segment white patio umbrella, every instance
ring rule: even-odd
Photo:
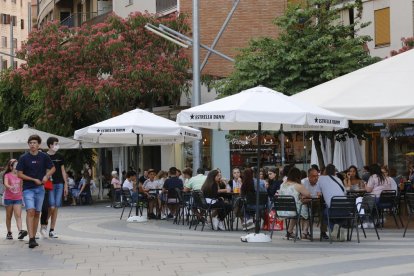
[[[35,134],[39,135],[42,140],[41,147],[43,149],[48,149],[46,142],[48,138],[52,136],[58,138],[60,147],[62,149],[76,149],[80,148],[80,142],[73,139],[60,136],[42,131],[32,128],[25,124],[22,129],[12,130],[8,130],[4,132],[0,133],[0,152],[6,152],[21,151],[28,150],[28,140],[29,136]]]
[[[223,98],[201,105],[181,111],[177,116],[177,121],[179,124],[202,127],[212,129],[235,130],[258,130],[258,136],[260,136],[262,129],[267,130],[278,130],[283,129],[300,131],[309,129],[328,130],[343,128],[348,127],[348,122],[343,116],[306,103],[292,98],[271,89],[262,86],[258,86],[227,97]],[[260,230],[258,206],[259,196],[257,192],[256,216],[256,235]],[[260,154],[261,140],[258,138],[258,167],[260,167]],[[259,191],[259,187],[256,187],[256,191]],[[256,183],[258,186],[259,178]]]
[[[302,100],[329,110],[335,112],[342,114],[350,120],[358,122],[410,122],[414,121],[414,98],[412,95],[412,89],[414,86],[414,50],[410,50],[393,57],[388,58],[314,87],[292,96],[293,98]]]
[[[128,144],[137,146],[137,172],[139,168],[138,159],[139,161],[139,145],[160,145],[180,143],[190,141],[197,139],[201,139],[201,131],[188,127],[182,127],[175,122],[138,108],[117,116],[75,131],[74,138],[83,141],[104,144],[108,143],[113,144]],[[132,220],[140,222],[145,220],[138,217],[138,203],[136,210],[136,217]]]

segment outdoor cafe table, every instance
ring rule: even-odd
[[[309,227],[311,241],[313,241],[313,226],[315,217],[319,217],[319,226],[321,227],[322,225],[323,215],[322,213],[323,201],[321,197],[313,197],[307,202],[302,204],[308,206]]]
[[[362,197],[367,193],[365,189],[358,189],[354,190],[347,190],[347,195],[352,195],[356,197]]]

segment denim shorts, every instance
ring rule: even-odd
[[[53,190],[50,190],[49,193],[49,206],[52,207],[61,207],[62,205],[62,199],[64,187],[64,184],[60,183],[58,184],[53,184]]]
[[[22,205],[22,200],[18,200],[4,199],[4,206]]]
[[[41,212],[45,193],[44,186],[42,185],[35,188],[23,190],[23,198],[26,210],[33,209],[37,210],[35,211],[37,212]]]

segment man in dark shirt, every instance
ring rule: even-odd
[[[178,200],[177,199],[177,195],[175,189],[175,188],[179,188],[181,191],[183,188],[183,184],[182,180],[177,177],[177,170],[174,166],[169,169],[169,178],[164,182],[163,189],[163,193],[168,195],[167,196],[167,205],[170,210],[170,212],[167,217],[169,218],[173,218],[173,214],[177,213],[176,212]]]
[[[38,246],[38,244],[35,239],[35,234],[36,234],[43,202],[45,192],[43,184],[51,177],[55,171],[55,168],[51,160],[47,154],[39,151],[41,139],[38,135],[31,135],[28,139],[28,143],[30,151],[20,156],[17,167],[18,175],[23,181],[23,197],[26,209],[27,215],[26,217],[27,229],[29,233],[29,249]]]
[[[68,193],[68,188],[67,177],[64,164],[64,159],[62,155],[57,152],[59,148],[59,140],[55,137],[49,137],[47,140],[47,144],[49,148],[47,153],[51,159],[56,169],[55,173],[52,175],[53,189],[48,192],[49,198],[44,200],[49,200],[49,210],[48,210],[51,221],[49,233],[49,237],[54,238],[58,237],[54,230],[55,229],[58,211],[58,209],[62,204],[62,198],[63,194],[66,197]]]

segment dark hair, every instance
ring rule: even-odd
[[[294,166],[295,165],[289,164],[287,165],[285,165],[282,171],[282,175],[285,176],[287,176],[289,172]]]
[[[309,176],[311,172],[314,171],[318,172],[318,173],[320,172],[316,169],[312,167],[308,169],[307,173]]]
[[[204,176],[205,172],[205,169],[203,168],[198,168],[197,170],[197,174],[203,174]]]
[[[355,176],[356,179],[360,180],[361,178],[359,176],[358,170],[356,166],[352,165],[348,168],[347,172],[351,171],[350,170],[350,169],[354,169],[356,173]]]
[[[254,193],[255,189],[254,189],[253,170],[249,168],[246,168],[243,172],[243,183],[240,191],[242,196],[244,196],[251,193]]]
[[[172,175],[176,175],[177,173],[177,168],[175,167],[171,167],[169,170],[169,174]]]
[[[129,170],[126,174],[126,178],[128,178],[132,176],[136,176],[137,175],[135,171],[130,170],[130,172]]]
[[[148,169],[147,173],[150,174],[151,173],[155,173],[156,176],[157,172],[153,169]]]
[[[397,177],[397,171],[394,167],[390,167],[392,168],[389,168],[389,176],[392,177]]]
[[[42,141],[39,135],[35,134],[31,135],[30,135],[28,139],[28,143],[33,140],[35,140],[40,144],[41,144],[41,140]]]
[[[369,172],[370,170],[371,176],[375,174],[377,175],[380,181],[379,182],[381,183],[385,181],[385,178],[381,170],[381,167],[377,164],[371,164],[370,167]]]
[[[316,164],[312,164],[311,167],[311,169],[314,169],[319,172],[320,171],[318,165]],[[308,172],[309,174],[309,169]]]
[[[325,168],[325,175],[335,176],[336,174],[336,167],[332,164],[328,164]]]
[[[271,172],[275,174],[276,176],[275,175],[275,179],[276,181],[279,177],[279,169],[277,168],[269,168],[268,171],[268,173]]]
[[[74,175],[72,171],[67,171],[67,176],[73,178],[74,178]]]
[[[50,149],[50,146],[54,144],[55,142],[59,142],[58,138],[51,136],[53,137],[49,137],[47,140],[47,145]]]
[[[287,180],[290,181],[297,183],[301,183],[301,172],[298,168],[294,167],[292,167],[289,171],[287,176]]]
[[[301,179],[304,179],[308,177],[306,176],[308,176],[306,171],[305,170],[301,170]]]
[[[212,194],[212,189],[213,185],[216,185],[219,184],[215,182],[215,178],[219,173],[219,171],[217,170],[211,170],[208,174],[206,179],[201,189],[203,193],[208,195]]]

